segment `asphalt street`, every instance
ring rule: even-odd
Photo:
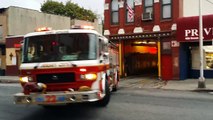
[[[40,106],[30,105],[32,106],[18,105],[13,104],[13,100],[12,95],[17,92],[21,91],[21,88],[19,84],[0,84],[0,120],[59,120],[97,120],[212,120],[213,118],[212,109],[213,111],[213,98],[212,94],[206,93],[202,93],[182,91],[177,91],[153,89],[143,89],[127,87],[123,87],[118,91],[116,93],[112,93],[111,100],[108,106],[103,108],[96,107],[92,104],[77,104],[71,105],[64,107],[57,107],[51,110],[45,109]]]

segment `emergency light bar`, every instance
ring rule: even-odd
[[[85,29],[94,30],[94,27],[92,26],[84,26],[78,25],[74,25],[70,28],[73,29]]]
[[[52,28],[48,27],[40,27],[42,28],[37,28],[35,31],[37,32],[48,31],[52,30]]]

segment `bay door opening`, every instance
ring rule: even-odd
[[[156,40],[136,40],[134,41],[125,41],[124,44],[124,57],[125,75],[128,76],[133,76],[138,75],[146,77],[157,77],[158,75],[158,46]]]

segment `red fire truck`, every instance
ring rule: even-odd
[[[94,30],[91,30],[90,27],[77,27],[67,30],[51,30],[48,28],[41,28],[36,32],[30,33],[24,36],[24,40],[22,50],[22,62],[20,66],[20,82],[23,88],[23,92],[14,95],[14,100],[15,104],[33,104],[45,106],[57,105],[81,102],[94,102],[100,106],[105,106],[109,103],[110,97],[110,92],[117,90],[119,78],[118,65],[119,65],[118,58],[118,49],[116,45],[108,41],[109,40]]]

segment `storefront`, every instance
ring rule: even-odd
[[[180,72],[180,79],[194,78],[198,78],[200,75],[199,70],[200,72],[200,61],[199,42],[199,18],[200,17],[197,16],[193,17],[187,17],[178,19],[177,24],[177,38],[178,42],[180,42],[179,50]],[[213,15],[206,15],[208,16],[203,16],[203,48],[204,52],[203,56],[204,70],[204,77],[207,78],[213,78],[213,21]]]

